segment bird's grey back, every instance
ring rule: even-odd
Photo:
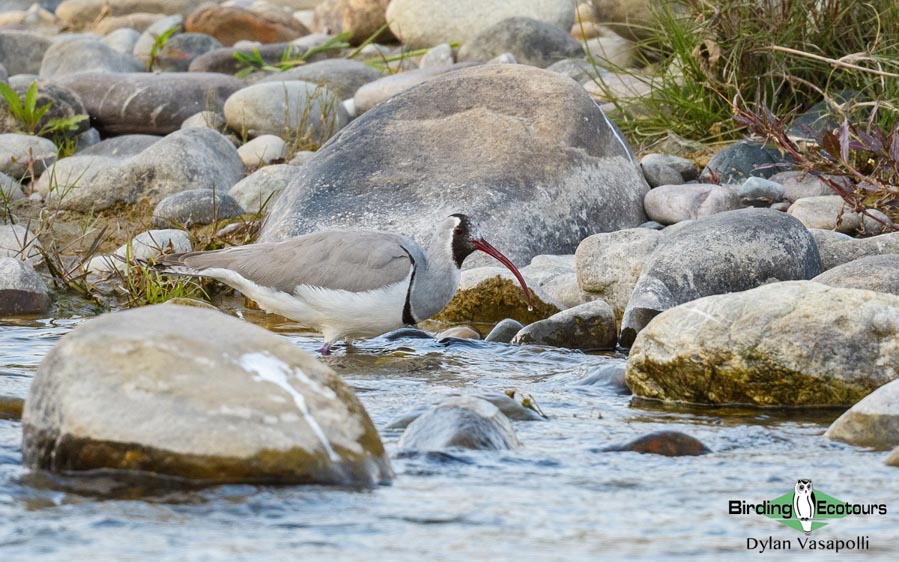
[[[424,260],[424,255],[419,246],[409,239],[395,234],[373,231],[327,231],[305,235],[280,242],[255,244],[209,252],[197,252],[170,256],[163,260],[163,264],[182,265],[202,273],[203,269],[224,268],[232,270],[257,284],[293,294],[297,286],[304,285],[356,292],[365,292],[403,281],[409,274],[412,260]]]

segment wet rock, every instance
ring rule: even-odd
[[[237,131],[248,131],[251,135],[272,134],[286,137],[309,135],[314,142],[322,144],[346,125],[349,119],[338,98],[329,90],[319,85],[298,80],[256,84],[237,91],[227,99],[224,105],[224,114],[229,127]]]
[[[744,140],[732,144],[718,152],[709,162],[701,174],[701,178],[708,180],[714,177],[718,177],[721,183],[739,183],[752,176],[769,178],[782,169],[775,166],[765,167],[774,164],[784,164],[789,162],[774,149],[762,146],[754,142]]]
[[[263,78],[257,83],[274,82],[279,82],[287,80],[299,80],[320,85],[329,89],[340,99],[352,98],[358,89],[368,83],[381,78],[381,73],[366,64],[354,60],[340,59],[330,59],[304,65]]]
[[[178,130],[185,119],[203,110],[221,111],[225,99],[242,87],[242,82],[231,75],[193,73],[166,73],[162,74],[144,73],[125,74],[89,73],[75,75],[60,79],[58,83],[76,92],[81,98],[91,118],[91,124],[105,136],[111,136],[136,133],[165,135]]]
[[[447,43],[442,43],[431,48],[421,59],[419,64],[419,68],[438,67],[451,65],[455,62],[452,47]]]
[[[613,309],[617,318],[621,318],[646,262],[663,236],[658,231],[640,228],[593,235],[582,241],[575,254],[578,283],[580,288],[607,302]]]
[[[552,24],[525,17],[511,17],[486,28],[471,39],[465,42],[459,50],[458,57],[460,61],[487,61],[504,53],[511,53],[519,63],[544,68],[558,61],[573,57],[583,56],[583,48],[565,30]]]
[[[470,66],[474,63],[461,63],[455,65],[417,69],[386,76],[361,86],[355,93],[353,98],[354,108],[357,115],[361,115],[387,99],[442,74]]]
[[[287,154],[288,149],[287,145],[283,139],[274,135],[262,135],[250,141],[238,148],[238,153],[244,165],[248,167],[257,167],[274,163],[283,160]]]
[[[802,198],[793,203],[788,212],[808,228],[814,228],[826,230],[835,230],[842,233],[853,234],[857,233],[870,235],[883,233],[885,226],[872,218],[853,211],[846,206],[842,198],[836,194],[827,196],[809,197]],[[868,211],[891,227],[892,223],[889,218],[875,210]]]
[[[485,342],[510,343],[514,337],[524,326],[519,322],[510,318],[506,318],[497,323],[484,339]]]
[[[273,10],[268,10],[264,13],[256,12],[237,7],[210,6],[199,9],[188,16],[185,22],[185,31],[205,34],[216,38],[222,45],[229,46],[241,40],[250,40],[268,44],[273,43],[287,42],[309,33],[306,27],[288,14]]]
[[[886,449],[899,446],[899,381],[893,381],[880,387],[854,405],[830,425],[824,437],[858,446]]]
[[[689,435],[675,431],[659,431],[642,436],[624,444],[612,446],[603,450],[608,451],[635,452],[643,454],[653,454],[671,457],[686,456],[697,456],[713,452],[700,441]]]
[[[180,129],[193,128],[208,128],[222,132],[226,126],[226,122],[224,116],[219,113],[211,111],[201,111],[184,120],[181,125]]]
[[[126,73],[139,72],[143,70],[143,64],[132,56],[116,51],[98,39],[87,37],[79,37],[55,42],[47,49],[40,68],[39,74],[42,80],[57,80],[64,77],[87,73]]]
[[[491,450],[511,449],[520,445],[508,418],[495,406],[487,401],[471,397],[457,397],[446,400],[422,415],[409,425],[399,440],[398,447],[400,451],[442,451],[452,448]]]
[[[684,179],[678,171],[669,165],[650,159],[649,162],[645,162],[646,158],[641,161],[641,168],[648,184],[654,188],[667,185],[679,185],[684,183]]]
[[[852,288],[869,290],[899,295],[899,254],[886,254],[863,257],[838,266],[826,271],[812,280],[817,282],[834,287]]]
[[[341,378],[310,355],[270,332],[219,312],[164,304],[109,314],[85,322],[63,338],[43,360],[30,391],[23,418],[23,460],[27,466],[54,471],[78,471],[104,469],[139,471],[215,482],[266,482],[371,485],[392,479],[389,461],[378,434],[362,405]]]
[[[899,296],[855,289],[834,288],[813,282],[795,281],[769,284],[747,291],[706,297],[671,309],[657,316],[639,334],[631,349],[627,365],[627,385],[639,396],[666,401],[713,404],[745,404],[761,406],[848,406],[857,402],[873,390],[897,377],[896,370],[890,366],[899,364]]]
[[[784,198],[790,202],[794,202],[799,199],[807,197],[812,197],[834,195],[834,191],[818,177],[801,172],[791,171],[780,172],[770,177],[770,180],[782,185],[784,189]],[[843,178],[839,178],[834,176],[831,178],[849,188],[848,182]]]
[[[602,71],[583,58],[572,58],[556,62],[549,66],[546,70],[564,75],[572,79],[581,84],[594,80]]]
[[[51,189],[51,183],[42,176],[37,185],[38,190],[56,200],[61,208],[76,211],[102,210],[120,203],[132,204],[143,198],[155,203],[172,194],[191,189],[215,189],[225,194],[243,176],[243,166],[235,148],[227,138],[212,130],[194,128],[176,131],[135,156],[124,158],[79,155],[61,160],[54,171],[56,181],[72,187],[57,192]]]
[[[0,30],[0,61],[6,69],[9,75],[26,74],[37,74],[40,70],[42,61],[45,53],[51,46],[52,40],[40,34],[25,31],[11,30]]]
[[[508,389],[501,392],[489,390],[477,392],[473,396],[482,400],[486,400],[498,408],[509,420],[518,421],[542,421],[548,418],[532,395],[519,389]]]
[[[276,240],[320,229],[345,227],[399,230],[422,241],[429,240],[435,223],[451,213],[464,212],[478,219],[482,233],[515,263],[526,262],[539,253],[571,254],[582,237],[598,228],[614,230],[638,225],[645,220],[641,203],[648,186],[609,122],[579,85],[557,74],[524,65],[476,66],[437,76],[358,117],[299,170],[283,196],[275,203],[262,235],[263,240]],[[470,266],[493,263],[487,255],[469,258]],[[512,315],[493,316],[494,322]]]
[[[180,225],[188,228],[192,226],[210,224],[214,222],[242,215],[244,211],[233,197],[226,193],[216,192],[210,189],[195,189],[176,193],[165,198],[157,204],[153,212],[152,219],[153,226],[164,227],[175,225]]]
[[[132,134],[113,137],[109,138],[83,150],[78,153],[79,156],[103,156],[123,158],[137,155],[150,147],[164,137],[154,135]]]
[[[673,154],[655,153],[650,153],[641,158],[641,163],[644,167],[648,165],[661,165],[669,167],[675,170],[684,180],[689,181],[697,179],[699,175],[699,171],[691,160]]]
[[[617,329],[615,315],[610,305],[601,300],[596,300],[560,312],[546,319],[531,324],[522,329],[512,340],[512,344],[534,344],[585,350],[614,349],[617,339]]]
[[[313,23],[316,30],[335,34],[350,33],[349,41],[351,44],[358,45],[367,39],[386,23],[386,10],[390,0],[324,0],[316,5]],[[389,29],[377,37],[378,42],[385,42],[393,38],[392,34]]]
[[[35,108],[49,107],[37,124],[35,130],[39,132],[53,120],[60,119],[69,119],[79,116],[84,116],[83,120],[64,133],[60,131],[43,134],[48,138],[63,135],[68,139],[88,130],[90,127],[85,108],[79,96],[75,93],[68,89],[52,83],[39,83],[37,98],[35,104]],[[0,107],[0,131],[15,131],[21,129],[22,125],[4,102]],[[22,100],[32,83],[21,85],[13,88]]]
[[[760,207],[767,207],[776,202],[781,200],[784,196],[784,189],[782,185],[772,181],[757,177],[749,177],[738,189],[738,194],[740,198],[740,203],[745,206]]]
[[[898,447],[892,451],[885,461],[886,464],[890,466],[895,466],[899,467],[899,447]]]
[[[786,214],[768,209],[744,209],[715,215],[694,221],[662,237],[643,269],[626,308],[621,325],[621,345],[628,348],[637,334],[659,313],[673,307],[705,296],[745,290],[773,281],[802,280],[810,279],[821,273],[821,261],[815,241],[801,223]]]
[[[712,215],[741,208],[740,197],[735,189],[728,186],[709,184],[684,184],[680,185],[663,185],[651,190],[644,199],[644,207],[649,218],[663,224],[668,225]]]
[[[534,310],[529,312],[522,288],[513,275],[504,268],[494,267],[481,267],[463,271],[459,289],[451,301],[434,320],[450,323],[472,322],[495,323],[507,318],[512,318],[522,323],[527,324],[546,318],[560,311],[561,307],[535,286],[528,285],[532,295]]]
[[[234,185],[228,192],[247,212],[258,212],[262,209],[270,206],[287,186],[290,180],[296,172],[293,166],[284,164],[263,167]]]
[[[480,334],[472,328],[467,326],[456,326],[447,329],[434,336],[436,340],[441,340],[448,338],[468,339],[479,340],[481,339]]]
[[[585,376],[577,380],[574,384],[580,387],[609,387],[615,390],[620,394],[631,394],[625,382],[625,361],[616,361],[589,368]]]
[[[16,179],[23,178],[33,169],[36,174],[40,174],[56,160],[57,148],[53,142],[44,138],[25,134],[11,133],[9,134],[0,134],[0,172]]]
[[[35,264],[41,260],[41,251],[42,247],[41,243],[33,232],[21,225],[13,224],[0,224],[0,258],[7,257],[13,257],[22,260],[28,261]]]
[[[43,281],[30,264],[14,257],[0,257],[0,315],[7,316],[37,314],[47,311],[50,305],[49,291]]]
[[[386,21],[390,22],[390,29],[403,44],[411,48],[425,48],[441,43],[457,41],[463,44],[498,22],[511,17],[528,17],[554,25],[564,30],[570,29],[575,17],[574,2],[535,2],[531,0],[459,0],[451,3],[440,0],[392,0],[388,6],[386,13]]]
[[[174,14],[186,15],[195,9],[204,0],[115,0],[111,2],[107,0],[66,0],[57,7],[55,13],[67,29],[84,29],[94,24],[102,15],[113,16],[120,16],[139,13]]]
[[[819,249],[824,270],[828,270],[842,264],[850,262],[863,257],[886,254],[899,254],[899,233],[891,233],[860,239],[855,239],[837,232],[817,229],[808,229],[814,236]]]

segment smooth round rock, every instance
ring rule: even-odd
[[[282,138],[275,135],[263,135],[249,141],[238,149],[238,153],[244,165],[248,167],[257,167],[271,164],[279,161],[283,161],[288,151],[288,146]]]
[[[0,257],[13,257],[25,261],[29,261],[35,263],[41,260],[43,246],[35,234],[25,227],[18,224],[0,224]]]
[[[158,203],[153,211],[152,222],[154,226],[161,227],[176,225],[188,228],[192,226],[210,224],[216,221],[231,218],[242,215],[244,211],[233,197],[226,193],[216,192],[210,189],[195,189],[176,193],[165,198]]]
[[[899,254],[899,233],[895,232],[865,238],[857,239],[835,231],[815,229],[808,229],[815,239],[820,251],[823,269],[827,270],[863,257],[887,254]]]
[[[39,314],[47,311],[50,305],[49,291],[43,281],[30,264],[14,257],[0,257],[0,315],[9,316]]]
[[[858,446],[888,449],[899,446],[899,381],[895,380],[880,387],[854,405],[830,425],[824,437]]]
[[[787,171],[778,173],[768,178],[772,181],[778,183],[783,186],[784,192],[784,197],[787,201],[794,202],[800,198],[834,195],[833,189],[816,176],[796,171]],[[849,188],[849,183],[845,178],[834,176],[830,177],[839,184]]]
[[[530,324],[517,333],[511,343],[516,344],[534,344],[584,350],[603,350],[614,349],[617,341],[617,329],[615,313],[609,304],[601,300],[600,299],[564,310],[546,319]]]
[[[290,41],[309,33],[308,29],[288,13],[277,10],[268,10],[264,13],[257,11],[253,11],[234,6],[207,6],[199,9],[188,16],[185,22],[185,31],[212,36],[223,45],[230,46],[242,40],[250,40],[268,44]]]
[[[17,180],[26,176],[32,168],[36,174],[40,174],[55,162],[57,154],[57,147],[51,140],[31,135],[15,133],[0,134],[0,172]]]
[[[607,447],[605,451],[637,452],[643,454],[653,454],[671,457],[686,456],[697,456],[713,452],[699,440],[689,435],[675,431],[658,431],[637,438],[624,444]]]
[[[15,179],[1,172],[0,173],[0,202],[7,203],[7,204],[24,198],[25,196],[22,189],[22,185]]]
[[[314,12],[313,27],[318,30],[326,30],[330,33],[337,34],[345,33],[349,34],[348,40],[352,45],[357,45],[368,39],[386,23],[386,8],[391,0],[325,0],[318,2]],[[377,37],[378,42],[386,42],[394,38],[392,34],[388,28]]]
[[[180,128],[184,129],[189,128],[207,128],[219,131],[223,131],[226,126],[226,122],[222,114],[211,111],[202,111],[189,117],[183,121]]]
[[[519,442],[510,421],[496,406],[482,399],[471,397],[454,397],[446,400],[420,416],[406,428],[398,443],[398,450],[419,452],[442,451],[454,448],[493,450],[503,450],[517,447]]]
[[[525,17],[513,17],[501,21],[485,29],[463,44],[458,53],[458,60],[463,61],[487,61],[505,53],[511,53],[519,63],[545,68],[552,64],[568,58],[582,56],[584,52],[580,44],[576,41],[564,30],[552,24]]]
[[[707,180],[716,175],[722,184],[733,184],[740,183],[749,177],[753,176],[769,178],[782,169],[775,166],[764,167],[771,164],[784,164],[789,162],[774,149],[761,146],[753,141],[743,140],[734,143],[726,147],[713,156],[701,174],[701,178]]]
[[[85,37],[54,42],[47,50],[40,68],[39,74],[42,80],[56,80],[68,76],[86,73],[106,73],[111,74],[139,72],[143,70],[143,64],[132,56],[117,51],[97,39]]]
[[[497,323],[484,339],[484,341],[500,343],[510,343],[515,336],[525,326],[516,320],[510,318],[506,318]]]
[[[737,189],[741,204],[745,206],[762,207],[768,207],[774,203],[780,201],[784,196],[784,190],[783,186],[773,181],[757,177],[750,177]]]
[[[134,471],[213,482],[262,482],[307,484],[372,485],[392,479],[390,463],[373,423],[350,388],[330,369],[280,336],[222,313],[198,308],[163,304],[103,315],[83,323],[61,339],[44,359],[31,386],[23,418],[23,462],[29,467],[63,473],[107,469]]]
[[[855,289],[833,288],[809,280],[767,284],[751,290],[702,298],[670,309],[658,315],[638,334],[628,356],[626,382],[635,395],[664,401],[705,404],[771,406],[851,406],[877,388],[899,376],[895,366],[899,364],[899,296]]]
[[[287,80],[298,80],[318,84],[327,88],[341,99],[351,98],[359,88],[382,77],[381,73],[370,66],[358,61],[337,58],[325,60],[303,65],[262,78],[258,83],[273,82],[281,82]]]
[[[140,36],[132,52],[133,56],[145,64],[149,61],[151,53],[159,37],[172,30],[172,33],[166,41],[166,44],[174,39],[175,36],[183,31],[184,16],[176,14],[161,18],[148,27]]]
[[[667,164],[650,160],[649,162],[641,162],[641,168],[648,184],[654,188],[666,185],[676,185],[683,184],[684,180],[680,173],[675,169]]]
[[[477,340],[481,339],[480,334],[472,328],[467,326],[455,326],[442,331],[435,335],[435,339],[440,340],[447,338],[470,339]]]
[[[84,118],[69,130],[44,133],[44,137],[52,139],[58,137],[71,138],[90,129],[90,122],[85,107],[77,93],[56,84],[45,82],[39,82],[37,98],[35,104],[36,109],[49,106],[35,128],[36,132],[48,126],[52,120],[64,119],[68,120],[79,116]],[[16,131],[22,128],[22,124],[3,101],[0,105],[0,130]],[[20,85],[14,88],[20,99],[24,98],[32,83],[26,85]]]
[[[452,47],[446,43],[442,43],[431,48],[426,54],[422,56],[419,64],[419,68],[437,67],[451,65],[456,62],[453,53]]]
[[[899,254],[885,254],[864,257],[835,267],[815,277],[813,281],[834,287],[852,288],[869,290],[893,294],[899,296]]]
[[[237,183],[228,192],[239,204],[242,208],[249,212],[256,213],[272,204],[287,186],[290,180],[296,172],[294,166],[285,164],[278,164],[261,168]]]
[[[0,61],[6,69],[9,75],[26,74],[38,74],[45,53],[52,44],[52,40],[40,34],[26,31],[0,29]]]
[[[447,66],[437,66],[415,69],[395,74],[390,74],[361,86],[355,93],[353,99],[353,105],[356,115],[360,115],[370,110],[377,105],[394,96],[410,89],[437,76],[474,65],[474,63],[461,63]]]
[[[684,221],[691,220],[741,208],[740,196],[736,190],[727,186],[711,184],[693,183],[695,184],[663,185],[651,190],[644,199],[644,207],[649,218],[662,224],[669,225]]]
[[[546,68],[549,71],[555,72],[566,76],[581,84],[592,81],[602,73],[602,69],[595,66],[588,61],[581,58],[571,58],[558,61]]]
[[[887,226],[878,222],[870,217],[854,211],[846,205],[842,197],[835,195],[807,197],[796,200],[787,212],[800,221],[808,228],[831,230],[848,234],[877,235],[892,227],[892,220],[876,210],[868,210],[871,214],[883,221]]]

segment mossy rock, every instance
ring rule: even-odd
[[[537,292],[531,286],[534,309],[529,311],[522,288],[517,282],[504,276],[497,275],[492,277],[488,277],[467,288],[460,289],[441,313],[434,317],[434,320],[449,323],[466,323],[470,322],[494,324],[509,317],[526,325],[547,318],[560,311],[560,306],[556,304],[548,297]]]

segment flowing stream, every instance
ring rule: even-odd
[[[886,452],[864,450],[828,441],[821,435],[839,411],[673,408],[635,400],[613,382],[625,358],[461,340],[377,339],[359,344],[349,353],[340,348],[326,361],[353,386],[376,424],[391,454],[396,475],[393,485],[361,490],[310,486],[229,485],[196,489],[103,478],[61,477],[29,471],[21,466],[21,424],[8,408],[24,397],[40,362],[56,341],[82,320],[68,313],[56,318],[0,324],[0,404],[7,404],[0,414],[0,560],[129,561],[190,560],[518,560],[683,559],[716,560],[758,557],[757,550],[747,550],[747,539],[790,539],[796,551],[798,532],[761,515],[728,515],[729,499],[755,503],[791,492],[798,478],[811,478],[816,488],[845,501],[889,504],[888,516],[851,516],[814,531],[814,539],[852,539],[860,535],[870,537],[869,551],[840,553],[840,559],[899,560],[899,470],[885,465]],[[389,428],[393,421],[449,394],[518,388],[533,395],[550,420],[513,423],[523,446],[509,452],[470,452],[407,457],[394,454],[402,430]],[[661,429],[684,431],[702,441],[714,452],[703,456],[673,458],[601,449]],[[268,325],[311,353],[321,343],[290,325]],[[248,312],[247,318],[262,323],[271,321]]]

